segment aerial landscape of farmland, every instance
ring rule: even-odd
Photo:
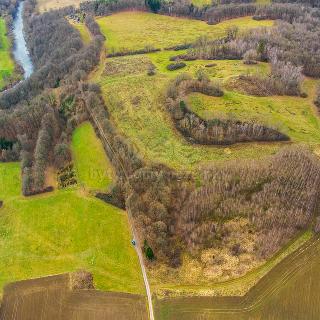
[[[0,319],[81,320],[99,319],[158,320],[184,319],[317,320],[320,312],[320,110],[320,5],[317,0],[97,0],[85,1],[63,0],[0,0]]]

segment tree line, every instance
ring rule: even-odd
[[[206,76],[200,73],[195,81],[187,74],[179,75],[169,86],[167,92],[167,106],[177,129],[190,141],[194,143],[213,145],[224,145],[233,144],[238,142],[259,141],[284,141],[289,139],[286,135],[281,133],[274,129],[252,122],[244,122],[232,120],[222,120],[218,119],[204,120],[194,113],[190,109],[185,101],[188,94],[192,92],[198,92],[212,96],[222,96],[223,93],[219,87],[211,82]]]
[[[14,15],[16,11],[17,5],[18,7],[18,0],[2,0],[0,3],[0,16],[2,17],[6,17],[10,16],[12,18]]]
[[[80,10],[98,16],[104,16],[124,10],[131,10],[148,11],[166,15],[189,17],[194,19],[198,19],[206,21],[211,24],[215,24],[224,20],[244,16],[255,15],[256,11],[267,6],[257,4],[255,0],[213,0],[211,4],[199,7],[195,5],[189,0],[164,1],[160,0],[115,0],[106,1],[97,0],[93,1],[87,1],[80,4]],[[310,6],[317,7],[319,5],[317,0],[279,0],[273,1],[276,5],[279,3],[284,5],[297,4],[301,6]]]
[[[284,3],[301,4],[306,5],[314,7],[320,7],[320,4],[318,0],[272,0],[273,3]]]

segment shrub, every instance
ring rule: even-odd
[[[150,65],[149,65],[147,74],[148,76],[152,76],[156,74],[156,69],[154,65],[152,64]]]
[[[143,248],[146,258],[151,261],[155,259],[155,257],[154,253],[152,249],[148,244],[146,240],[144,242],[144,246]]]
[[[182,62],[176,62],[178,63],[173,63],[168,65],[167,68],[167,70],[172,71],[180,69],[186,67],[186,63]]]
[[[210,64],[206,64],[205,67],[208,68],[214,67],[218,65],[215,63],[208,63]]]
[[[146,0],[146,4],[150,9],[152,12],[156,13],[160,10],[161,6],[161,1],[159,0]]]
[[[251,49],[247,51],[246,52],[243,56],[243,58],[244,64],[251,65],[251,64],[255,64],[257,63],[258,55],[256,50],[252,49]]]
[[[70,274],[70,288],[71,290],[88,289],[94,289],[93,280],[93,275],[90,273],[84,270],[80,270]]]

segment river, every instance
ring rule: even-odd
[[[24,36],[23,29],[23,13],[24,3],[23,1],[19,3],[16,15],[14,19],[13,25],[14,43],[14,48],[13,53],[14,57],[18,64],[22,66],[24,74],[24,79],[29,78],[33,71],[33,65],[27,48],[26,43]]]

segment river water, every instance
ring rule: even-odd
[[[22,0],[19,4],[16,15],[14,19],[13,25],[14,43],[14,47],[13,54],[16,61],[22,66],[24,73],[24,79],[29,78],[33,71],[33,65],[27,48],[26,43],[23,32],[23,13],[24,3]]]

